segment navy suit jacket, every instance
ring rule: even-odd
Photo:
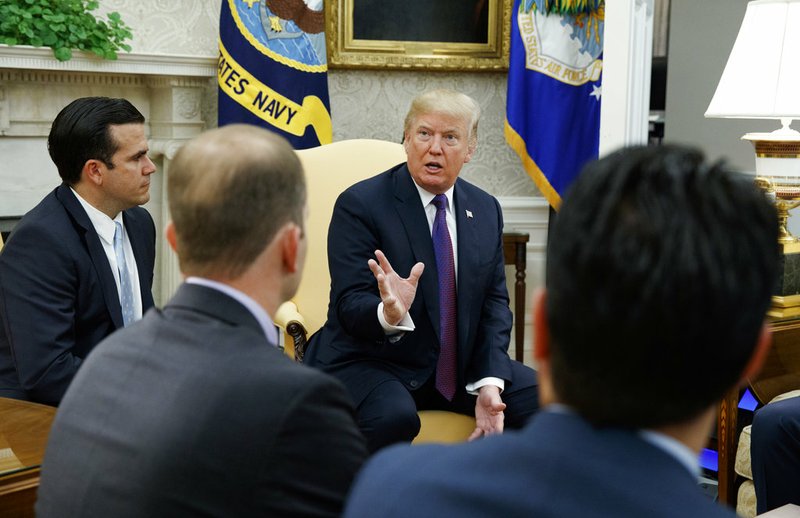
[[[340,195],[335,205],[328,235],[328,256],[331,279],[331,293],[326,325],[312,337],[305,362],[333,373],[343,380],[358,405],[375,386],[388,376],[399,378],[411,391],[420,386],[434,373],[439,352],[439,302],[438,277],[430,229],[417,189],[406,165],[401,165],[354,185]],[[495,198],[462,179],[457,179],[454,190],[455,214],[457,222],[457,241],[458,387],[491,375],[513,384],[511,364],[507,351],[512,321],[505,277],[502,236],[503,224],[501,208]],[[399,275],[406,277],[415,263],[422,262],[425,266],[410,313],[416,328],[395,342],[388,341],[377,317],[377,308],[381,300],[376,281],[367,264],[376,249],[381,249]]]
[[[715,503],[699,489],[696,477],[672,455],[644,440],[635,431],[613,428],[596,428],[579,416],[545,411],[538,414],[521,430],[453,446],[394,446],[379,452],[359,475],[351,493],[345,517],[380,516],[384,518],[409,516],[422,517],[456,516],[461,517],[625,517],[736,518],[735,513]]]
[[[330,376],[295,363],[268,341],[254,316],[239,302],[215,289],[184,283],[163,310],[150,310],[143,319],[103,340],[80,369],[61,404],[52,427],[43,464],[36,513],[39,518],[72,516],[123,517],[227,516],[234,517],[295,516],[340,516],[347,490],[367,455],[364,440],[356,425],[351,404],[343,386]]]
[[[83,207],[67,185],[61,184],[20,220],[0,256],[0,396],[57,405],[84,358],[99,341],[124,325],[115,281],[100,239]],[[152,288],[155,254],[155,228],[150,214],[144,208],[136,207],[123,211],[123,219],[136,261],[140,283],[143,312],[153,306]]]

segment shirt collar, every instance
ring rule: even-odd
[[[205,278],[191,276],[186,278],[185,283],[190,284],[201,285],[221,292],[229,296],[242,304],[250,312],[260,325],[266,337],[272,344],[277,345],[278,341],[278,336],[273,321],[267,312],[253,299],[244,293],[226,284]]]
[[[661,432],[649,429],[640,429],[637,432],[641,439],[671,456],[684,467],[694,476],[700,476],[700,467],[697,455],[687,446],[676,439]],[[554,403],[547,406],[546,410],[554,413],[568,415],[579,415],[575,410],[568,406],[560,403]]]
[[[418,185],[414,181],[414,184],[418,191],[423,207],[427,207],[431,203],[435,196],[435,195],[429,192]],[[447,199],[447,210],[452,214],[454,214],[453,202],[453,198],[454,186],[452,186],[444,193]]]
[[[123,223],[122,212],[119,213],[113,220],[104,213],[92,205],[84,199],[70,186],[70,189],[84,209],[98,236],[106,243],[113,246],[113,241],[115,230],[115,222]]]
[[[700,475],[700,467],[697,455],[686,445],[674,438],[663,433],[654,430],[644,429],[639,431],[639,434],[642,439],[654,446],[669,454],[688,470],[692,475],[696,477]]]

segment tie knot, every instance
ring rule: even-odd
[[[447,199],[446,195],[442,194],[439,194],[434,197],[431,203],[433,203],[437,208],[437,210],[445,210],[447,205]]]

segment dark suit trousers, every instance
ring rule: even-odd
[[[386,446],[401,442],[410,442],[419,433],[420,425],[417,410],[444,410],[471,416],[475,415],[476,396],[468,394],[461,386],[452,401],[447,401],[435,388],[435,372],[419,389],[410,392],[400,380],[387,380],[375,387],[357,408],[357,416],[359,427],[366,438],[370,452],[374,452]],[[511,361],[513,377],[518,382],[513,385],[507,384],[500,396],[506,405],[504,425],[506,429],[517,429],[522,427],[539,408],[538,395],[538,384],[534,370],[516,361]]]
[[[759,514],[789,503],[800,505],[800,396],[767,405],[758,410],[754,418],[751,437],[751,460],[757,500],[757,510]]]

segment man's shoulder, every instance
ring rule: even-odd
[[[494,196],[483,189],[459,176],[455,185],[456,192],[460,191],[460,194],[468,196],[470,200],[480,200],[486,203],[499,204]]]
[[[139,206],[135,206],[125,210],[124,212],[126,221],[128,226],[132,225],[136,230],[147,231],[151,233],[155,233],[155,224],[150,212],[143,207]]]
[[[403,170],[407,168],[405,163],[401,163],[387,170],[370,177],[360,180],[343,191],[355,194],[367,194],[371,195],[376,191],[382,189],[387,189],[392,187],[397,177],[403,174]]]
[[[12,256],[14,251],[21,251],[20,247],[26,249],[47,250],[51,252],[63,251],[78,242],[79,234],[75,222],[63,204],[56,195],[56,191],[52,191],[20,219],[12,231],[11,236],[6,244],[8,257]]]
[[[15,228],[15,230],[29,226],[38,226],[46,223],[57,224],[64,221],[64,216],[66,209],[62,202],[57,195],[57,189],[49,193],[23,216]]]

